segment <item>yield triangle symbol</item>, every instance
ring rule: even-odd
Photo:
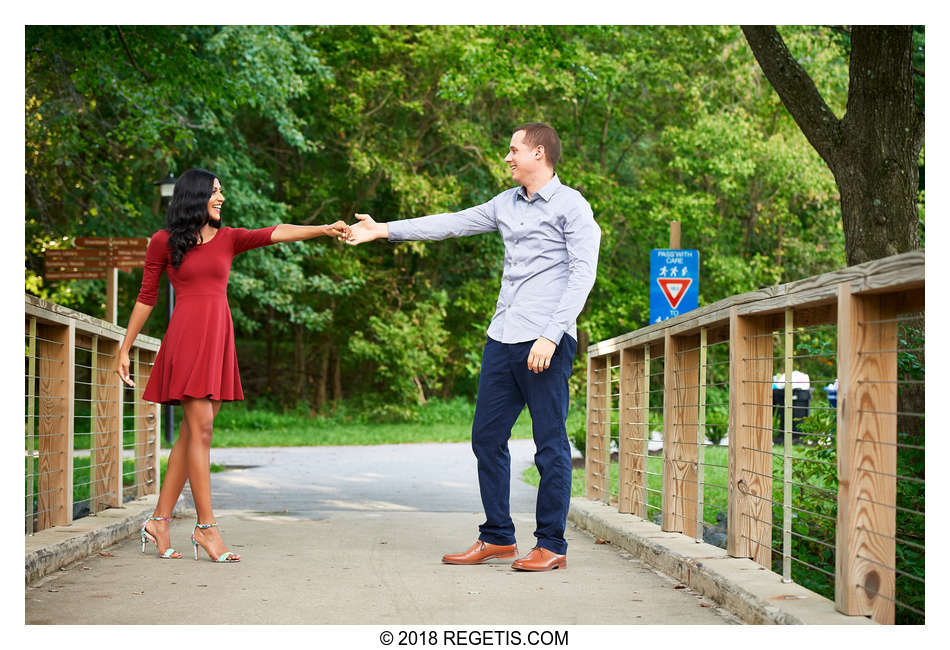
[[[657,281],[663,293],[672,309],[676,309],[684,296],[692,282],[692,278],[657,278]]]

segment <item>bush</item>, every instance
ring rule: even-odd
[[[568,436],[572,444],[580,453],[582,457],[586,458],[586,422],[582,422],[569,431]]]

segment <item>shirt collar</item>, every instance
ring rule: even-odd
[[[560,188],[561,184],[556,173],[554,175],[536,194],[545,200],[546,202],[550,200],[559,188]],[[518,192],[520,196],[526,200],[528,200],[527,191],[524,186],[520,186]]]

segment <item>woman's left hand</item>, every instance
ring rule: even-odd
[[[350,233],[350,229],[348,225],[341,220],[329,225],[324,226],[326,231],[324,235],[332,237],[345,239],[349,237]]]

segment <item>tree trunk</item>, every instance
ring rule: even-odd
[[[329,348],[328,343],[324,342],[320,344],[318,356],[319,360],[318,365],[318,372],[315,383],[314,406],[315,411],[321,411],[326,403],[327,391],[327,385],[329,365]]]
[[[306,370],[306,357],[304,347],[304,326],[298,323],[294,328],[295,355],[296,365],[296,382],[295,393],[298,401],[304,399],[304,394]]]
[[[839,188],[845,237],[846,261],[849,266],[913,250],[919,249],[919,229],[917,213],[917,177],[916,154],[908,154],[903,162],[897,162],[902,152],[895,150],[880,152],[878,156],[871,155],[862,147],[856,147],[853,156],[857,163],[840,166],[834,174]],[[873,192],[867,188],[876,188]]]
[[[918,157],[923,141],[923,117],[915,103],[911,56],[913,44],[912,28],[908,26],[855,26],[852,31],[849,96],[847,111],[841,123],[844,140],[833,171],[840,190],[848,266],[920,248],[917,206],[918,176]]]
[[[273,359],[273,351],[274,343],[272,334],[270,328],[265,328],[266,348],[266,366],[267,386],[269,390],[274,390],[275,374]],[[274,318],[274,311],[272,307],[268,307],[268,322],[273,322]]]
[[[791,55],[774,26],[743,26],[743,32],[764,73],[811,144],[827,163],[835,178],[840,196],[848,266],[920,248],[917,206],[918,174],[917,162],[924,135],[924,116],[915,104],[912,65],[913,32],[910,26],[854,26],[851,31],[850,82],[846,114],[839,121],[825,103],[810,77]]]
[[[335,348],[331,347],[332,357],[332,400],[335,402],[339,401],[342,397],[342,387],[340,361],[339,354]]]
[[[587,330],[581,329],[577,329],[577,348],[573,365],[574,369],[583,373],[586,377],[587,367],[587,349],[590,344],[590,334]]]
[[[424,388],[421,380],[417,374],[413,378],[418,390],[418,395],[417,400],[418,404],[423,406],[426,404],[426,400]]]

